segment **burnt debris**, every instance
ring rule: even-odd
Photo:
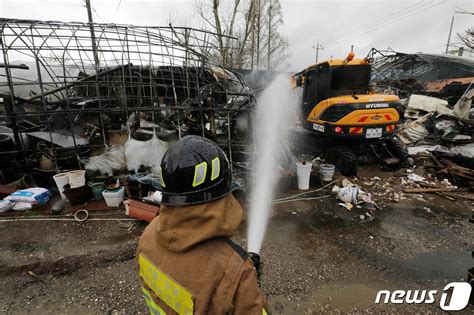
[[[235,171],[242,171],[247,149],[247,131],[237,122],[246,121],[255,101],[253,93],[244,83],[239,74],[214,65],[209,61],[213,47],[211,37],[216,34],[191,28],[143,26],[71,22],[0,19],[1,56],[0,73],[0,166],[4,182],[12,181],[18,171],[51,174],[62,170],[83,168],[85,159],[108,151],[114,145],[124,143],[123,139],[150,140],[154,132],[162,141],[168,142],[188,134],[203,135],[219,143],[228,153]]]

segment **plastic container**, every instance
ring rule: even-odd
[[[298,162],[296,163],[297,169],[298,189],[302,190],[306,190],[309,189],[310,176],[312,168],[313,163],[306,162],[305,164]]]
[[[64,193],[64,186],[68,184],[69,184],[69,179],[68,172],[64,173],[62,173],[54,175],[53,178],[60,193],[61,197],[61,199],[66,200],[67,198],[65,194]]]
[[[356,187],[342,187],[341,189],[340,187],[338,194],[338,198],[342,201],[348,203],[356,204],[357,202],[359,191],[360,190]]]
[[[85,177],[85,170],[74,170],[76,171],[72,171],[68,172],[69,179],[69,183],[71,188],[76,188],[84,186],[86,184]]]
[[[150,222],[158,215],[160,210],[159,206],[149,204],[131,199],[129,199],[123,202],[125,206],[125,213],[127,216]]]
[[[95,200],[102,200],[103,198],[102,192],[105,190],[105,187],[103,183],[99,182],[97,183],[90,183],[88,184],[91,189]]]
[[[123,187],[113,190],[103,190],[102,194],[108,207],[119,207],[119,206],[122,202],[124,198],[124,191],[125,191],[124,187]]]
[[[91,193],[90,187],[86,185],[80,186],[82,187],[71,188],[70,189],[69,184],[68,184],[64,186],[64,193],[69,201],[72,205],[81,205],[85,203],[90,200],[92,196]]]
[[[321,164],[320,167],[320,174],[321,174],[324,181],[328,182],[332,180],[335,170],[335,166],[331,164]]]

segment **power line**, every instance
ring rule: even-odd
[[[326,48],[334,45],[340,42],[346,41],[348,39],[369,33],[382,27],[389,26],[395,23],[417,14],[424,12],[442,4],[446,3],[446,0],[441,1],[443,2],[428,1],[430,2],[422,1],[416,3],[397,11],[393,14],[375,20],[369,24],[362,25],[358,27],[349,33],[338,33],[343,35],[341,38],[338,34],[331,36],[334,38],[329,40],[321,42]],[[305,48],[295,53],[293,56],[296,56],[308,50]]]
[[[350,34],[352,34],[369,26],[371,27],[376,23],[381,21],[386,20],[387,17],[390,17],[390,14],[389,16],[385,16],[374,20],[369,24],[362,25],[353,30]],[[428,4],[431,4],[433,2],[426,3],[426,1],[422,0],[420,2],[411,5],[394,13],[395,14],[397,14],[401,12],[406,12],[406,10],[408,10],[420,5],[424,6]],[[344,32],[340,32],[333,35],[331,36],[335,39],[330,39],[326,41],[323,41],[322,44],[331,43],[329,42],[333,41],[339,37],[343,35],[348,35],[348,34]],[[296,53],[292,55],[295,56],[307,51],[307,47],[296,52]]]
[[[115,10],[115,13],[117,13],[117,12],[120,7],[122,0],[119,0],[118,4]]]
[[[443,4],[447,1],[445,0],[442,2],[440,2],[426,8],[424,6],[422,10],[420,10],[416,11],[411,14],[404,16],[401,17],[389,23],[384,25],[384,23],[383,23],[379,25],[375,25],[371,28],[368,29],[363,32],[361,32],[353,34],[349,34],[346,36],[342,38],[335,40],[328,44],[326,44],[326,47],[331,46],[345,40],[362,35],[364,35],[371,32],[379,29],[383,27],[389,26],[395,23],[405,19],[412,16],[420,13],[425,12],[433,8]]]
[[[387,19],[390,19],[397,15],[406,13],[407,11],[415,9],[415,7],[419,7],[421,4],[421,7],[431,4],[431,2],[427,3],[427,2],[422,0],[422,1],[404,8],[394,13],[371,21],[370,23],[361,25],[360,26],[356,28],[351,30],[351,34],[354,33],[361,31],[368,27],[372,27],[376,24],[380,24],[380,22],[387,21]],[[341,36],[345,36],[349,33],[344,32],[340,32],[332,35],[332,38],[322,42],[323,44],[327,44],[334,40],[334,38],[337,38]]]
[[[347,34],[345,36],[333,39],[326,42],[326,45],[332,45],[333,43],[348,39],[356,35],[358,36],[362,34],[365,34],[373,30],[389,25],[413,15],[423,12],[431,8],[434,1],[424,3],[420,6],[409,9],[407,8],[400,13],[392,15],[391,17],[387,18],[380,22],[376,23],[368,24],[361,29]]]

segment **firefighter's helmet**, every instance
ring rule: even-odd
[[[162,204],[172,206],[181,206],[206,203],[217,199],[222,198],[230,193],[231,174],[229,162],[225,154],[222,149],[209,139],[197,136],[185,136],[166,152],[161,163]]]

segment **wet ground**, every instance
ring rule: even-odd
[[[385,202],[372,220],[340,220],[345,209],[338,207],[335,197],[314,201],[299,201],[276,206],[268,228],[261,256],[263,263],[262,287],[270,301],[270,311],[276,314],[307,314],[325,312],[426,312],[443,313],[438,300],[433,304],[420,304],[376,305],[374,301],[378,290],[416,289],[436,290],[440,293],[446,284],[463,279],[468,268],[474,265],[471,254],[474,249],[474,226],[468,222],[473,206],[472,202],[461,199],[450,201],[436,195],[424,195],[423,200],[409,198],[396,203]],[[88,221],[81,223],[70,221],[21,221],[0,223],[0,278],[0,311],[9,314],[42,313],[67,314],[126,314],[147,312],[141,297],[133,259],[136,243],[146,224],[127,221]],[[245,246],[245,223],[234,238]],[[471,305],[463,313],[472,314],[474,309]],[[111,217],[121,216],[118,212]]]

